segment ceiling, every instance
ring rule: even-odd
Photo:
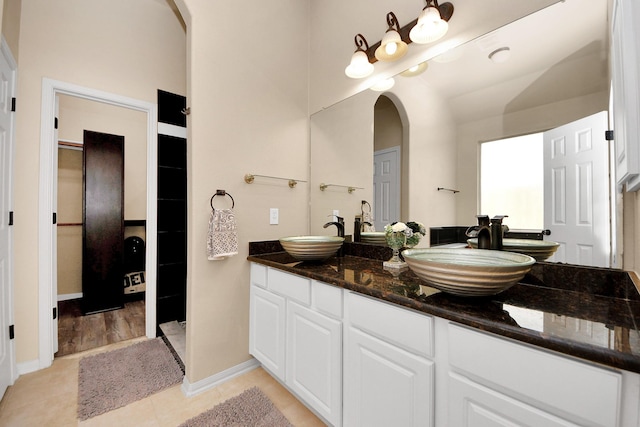
[[[430,61],[427,71],[416,78],[397,78],[405,80],[416,80],[437,90],[449,101],[456,121],[462,123],[491,115],[501,115],[509,112],[536,107],[571,98],[608,90],[608,0],[566,0],[532,14],[461,46]],[[510,47],[510,57],[505,63],[495,63],[488,59],[488,54],[500,47]],[[456,25],[454,12],[449,25]]]

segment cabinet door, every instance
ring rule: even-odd
[[[249,351],[262,365],[266,369],[281,380],[285,381],[285,325],[286,307],[284,298],[253,285],[252,284],[250,298],[250,334]]]
[[[287,304],[287,341],[286,384],[299,396],[320,415],[335,426],[341,425],[342,405],[342,341],[341,322],[333,319],[289,300]]]
[[[534,426],[557,427],[577,427],[577,425],[525,404],[517,400],[475,383],[464,377],[451,373],[449,381],[449,425],[461,427],[523,427]]]
[[[367,334],[349,325],[347,329],[347,340],[344,365],[344,426],[376,426],[433,426],[434,415],[433,411],[434,403],[433,389],[434,363]]]
[[[616,180],[619,185],[627,184],[627,191],[635,191],[640,189],[640,143],[638,139],[638,133],[640,129],[640,96],[639,91],[640,67],[637,63],[640,59],[637,25],[637,21],[640,17],[640,7],[636,4],[636,0],[615,0],[613,7],[613,13],[611,29],[611,52],[613,99],[614,132],[616,164]]]

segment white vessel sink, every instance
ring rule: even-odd
[[[385,232],[376,232],[361,232],[361,242],[364,243],[387,246],[387,244],[385,236]]]
[[[279,239],[283,249],[293,257],[299,260],[306,261],[322,261],[327,259],[334,255],[343,244],[344,238],[333,236],[292,236]]]
[[[509,288],[522,279],[535,263],[535,259],[527,255],[505,251],[462,249],[440,248],[426,248],[424,249],[410,249],[403,251],[402,255],[412,271],[421,279],[431,286],[444,292],[462,296],[478,296],[495,295]]]
[[[503,241],[503,250],[506,251],[519,253],[528,255],[534,258],[538,261],[543,261],[550,257],[555,253],[559,246],[559,243],[542,240],[524,239],[506,238]],[[478,242],[477,238],[472,238],[467,240],[467,241],[472,248],[478,248]]]

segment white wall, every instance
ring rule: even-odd
[[[249,173],[307,180],[309,155],[308,96],[308,2],[297,0],[277,0],[240,7],[234,2],[213,2],[209,0],[183,0],[178,3],[188,28],[188,96],[191,112],[188,121],[189,142],[188,155],[188,278],[186,375],[189,382],[198,381],[248,360],[249,284],[248,242],[275,239],[283,236],[308,233],[308,184],[301,183],[292,189],[287,182],[257,178],[253,184],[244,183],[243,176]],[[206,232],[210,209],[209,202],[216,189],[224,189],[234,197],[239,241],[239,255],[221,261],[208,261],[206,255]],[[280,225],[269,225],[269,208],[279,208]],[[215,203],[225,206],[216,196]]]

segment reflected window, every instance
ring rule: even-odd
[[[505,222],[511,229],[544,229],[543,139],[543,133],[537,133],[529,135],[493,141],[485,142],[480,145],[480,214],[488,215],[492,217],[496,215],[509,215]]]

